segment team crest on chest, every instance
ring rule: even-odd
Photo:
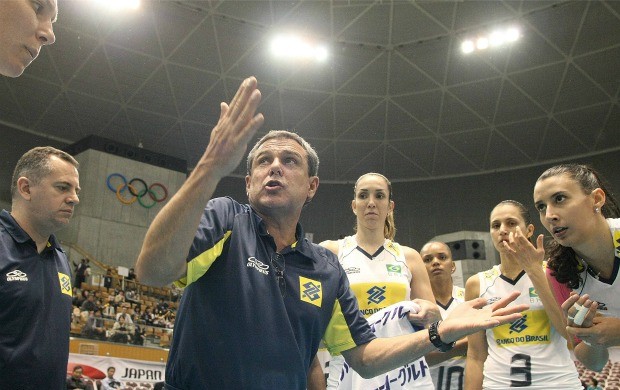
[[[63,273],[58,272],[58,275],[60,284],[61,292],[70,296],[72,296],[71,280],[70,276]]]
[[[300,276],[299,278],[300,286],[300,300],[314,305],[321,308],[322,300],[322,287],[321,282]]]
[[[386,295],[386,286],[374,286],[368,290],[367,293],[368,304],[379,304],[385,300],[386,298],[385,293]]]
[[[551,325],[545,310],[531,310],[524,313],[522,317],[508,324],[493,328],[492,332],[494,336],[495,342],[498,346],[503,347],[522,345],[547,344],[551,343]]]

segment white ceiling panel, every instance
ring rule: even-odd
[[[360,173],[376,169],[396,181],[411,181],[472,175],[540,164],[620,149],[620,6],[618,1],[530,1],[300,0],[206,1],[143,0],[140,10],[111,14],[86,0],[59,0],[60,17],[55,27],[58,42],[43,49],[40,58],[18,79],[0,79],[0,125],[33,141],[70,144],[92,134],[188,160],[191,168],[201,156],[220,113],[219,102],[231,100],[242,78],[255,74],[264,99],[259,109],[267,118],[257,137],[272,129],[286,128],[300,133],[320,152],[322,182],[353,182]],[[328,46],[331,53],[324,64],[294,63],[274,58],[268,49],[273,34],[291,30]],[[465,55],[460,52],[461,41],[507,26],[519,26],[522,39],[508,46]],[[7,160],[15,160],[24,150],[17,148]],[[233,175],[245,175],[243,163]]]

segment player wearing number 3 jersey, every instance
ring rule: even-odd
[[[527,209],[517,201],[503,201],[492,210],[490,221],[490,231],[492,239],[501,259],[500,265],[472,276],[466,283],[466,299],[484,297],[491,303],[516,290],[522,293],[515,302],[529,304],[530,308],[521,318],[513,322],[477,333],[469,336],[467,360],[465,371],[465,389],[503,390],[514,387],[525,387],[531,389],[583,390],[564,337],[565,327],[559,306],[554,300],[544,272],[542,240],[539,236],[536,249],[529,241],[534,231]],[[513,249],[518,248],[521,255],[525,246],[531,249],[524,258],[517,258]]]

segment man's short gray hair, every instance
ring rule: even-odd
[[[258,141],[257,142],[250,151],[247,158],[247,174],[250,175],[252,170],[252,165],[256,152],[260,146],[269,140],[274,139],[282,138],[294,140],[303,147],[307,154],[308,170],[309,177],[318,176],[319,159],[317,154],[310,144],[297,134],[286,130],[271,130]]]
[[[12,198],[15,198],[17,191],[17,180],[21,177],[26,177],[35,184],[38,184],[43,178],[51,173],[51,168],[49,162],[51,156],[55,156],[71,164],[78,170],[80,164],[69,154],[63,151],[50,146],[44,146],[42,147],[36,147],[24,153],[18,161],[14,170],[11,183],[11,192]]]

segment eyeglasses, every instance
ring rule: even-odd
[[[278,284],[282,297],[285,297],[286,293],[286,283],[284,277],[284,273],[286,265],[285,263],[285,259],[280,253],[275,253],[271,258],[271,264],[275,271],[275,275],[278,281]]]

